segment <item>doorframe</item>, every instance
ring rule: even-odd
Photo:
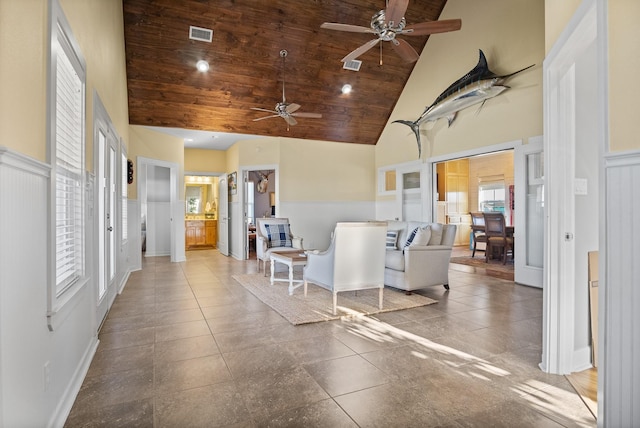
[[[426,159],[426,162],[431,171],[431,181],[430,185],[431,193],[431,214],[433,219],[437,219],[437,200],[435,200],[437,192],[437,178],[436,180],[437,171],[436,164],[457,159],[466,158],[497,152],[508,150],[513,150],[518,146],[522,146],[522,140],[515,140],[508,142],[500,143],[492,145],[479,147],[454,153],[449,153],[431,157]]]
[[[94,217],[92,234],[96,249],[91,256],[91,262],[96,279],[95,286],[96,324],[99,330],[118,293],[117,286],[118,274],[121,270],[118,258],[118,250],[122,244],[119,227],[122,221],[121,214],[121,200],[118,196],[118,180],[120,168],[120,148],[121,140],[109,115],[98,93],[94,91],[93,96],[93,157],[94,173],[92,186],[94,195],[99,195],[98,191],[102,178],[98,174],[103,165],[100,161],[101,155],[105,157],[105,167],[107,162],[107,152],[108,147],[114,147],[116,155],[114,159],[113,176],[110,181],[115,187],[115,192],[113,205],[114,211],[110,220],[110,226],[116,230],[110,233],[116,233],[113,243],[114,248],[110,248],[106,241],[100,245],[101,224],[99,220],[104,214],[106,209],[98,197],[93,197],[93,205],[92,210]],[[114,268],[114,278],[108,279],[109,266],[105,266],[102,272],[100,266],[107,252],[111,253],[112,261]],[[101,153],[98,133],[102,130],[105,134],[105,145]],[[105,290],[104,295],[100,296],[99,289],[101,281],[105,281]],[[103,226],[107,227],[107,222],[105,217]],[[110,174],[111,170],[107,169],[105,173]],[[103,310],[97,310],[104,306]],[[111,191],[105,190],[106,194]]]
[[[242,181],[242,186],[238,186],[238,194],[240,195],[241,217],[241,227],[236,226],[230,235],[235,236],[242,242],[242,253],[241,251],[242,260],[248,260],[247,256],[248,252],[246,247],[247,245],[248,239],[246,207],[247,201],[245,179],[251,171],[266,170],[274,170],[274,178],[275,182],[274,187],[276,207],[276,211],[273,217],[278,217],[280,209],[279,196],[280,192],[279,191],[280,182],[279,177],[279,168],[278,164],[262,164],[258,165],[244,166],[239,169],[239,176]],[[242,230],[237,230],[239,228]]]
[[[142,203],[141,195],[146,194],[143,190],[147,185],[147,168],[156,166],[168,168],[170,171],[170,183],[169,183],[171,214],[171,222],[172,226],[170,231],[171,251],[170,258],[171,262],[181,262],[186,260],[185,248],[184,207],[184,201],[179,201],[178,198],[183,180],[179,174],[179,167],[177,163],[165,161],[138,156],[136,161],[137,165],[137,183],[138,205],[138,212],[141,213]],[[141,220],[139,217],[136,222],[137,226],[137,233],[141,235]],[[139,173],[144,170],[144,174]]]
[[[572,236],[575,230],[574,194],[575,122],[574,73],[572,69],[578,56],[595,41],[597,45],[598,64],[597,79],[598,108],[607,111],[606,68],[606,36],[602,31],[606,26],[603,1],[595,0],[585,0],[578,8],[571,20],[545,58],[543,66],[543,101],[545,184],[545,254],[543,308],[543,332],[541,369],[547,373],[566,374],[574,372],[577,357],[574,351],[575,327],[575,245]],[[598,138],[602,141],[600,159],[606,143],[606,114],[598,112]],[[604,220],[600,212],[599,228],[603,230]],[[602,310],[598,318],[604,319]],[[605,195],[600,193],[601,200]],[[599,180],[604,180],[601,174]],[[549,184],[554,183],[553,189]]]

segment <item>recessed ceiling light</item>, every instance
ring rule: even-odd
[[[342,93],[345,94],[349,94],[352,90],[352,86],[349,84],[344,84],[342,88]]]
[[[197,69],[201,72],[205,72],[208,71],[209,67],[209,63],[207,61],[203,60],[199,60],[196,64]]]

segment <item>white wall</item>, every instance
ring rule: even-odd
[[[325,250],[329,247],[331,233],[335,228],[336,223],[342,221],[362,221],[375,220],[375,202],[371,201],[353,202],[340,201],[336,202],[326,201],[319,202],[315,201],[298,201],[294,202],[281,202],[278,212],[278,217],[283,217],[294,219],[291,223],[291,229],[294,235],[302,237],[304,249],[312,249]]]
[[[49,330],[47,322],[47,290],[51,279],[48,270],[48,232],[49,228],[48,209],[48,187],[49,167],[21,154],[4,151],[0,145],[0,247],[0,377],[1,381],[0,402],[0,427],[31,427],[62,426],[82,381],[97,345],[95,314],[94,282],[92,277],[53,318],[53,331]]]

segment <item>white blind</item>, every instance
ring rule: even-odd
[[[56,61],[55,166],[56,199],[55,222],[56,258],[55,262],[56,276],[56,296],[60,294],[77,280],[83,273],[84,260],[83,251],[84,230],[83,215],[83,187],[82,172],[84,168],[83,155],[83,83],[62,46],[55,41]]]
[[[128,192],[128,164],[126,155],[122,152],[121,161],[121,203],[122,233],[122,242],[126,241],[128,237],[128,210],[127,206]]]

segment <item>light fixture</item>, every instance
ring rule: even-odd
[[[199,60],[196,64],[196,68],[201,72],[205,72],[208,71],[209,67],[209,63],[207,61],[203,60]]]
[[[349,94],[351,92],[352,88],[353,87],[349,84],[344,84],[342,88],[342,93],[345,94]]]

